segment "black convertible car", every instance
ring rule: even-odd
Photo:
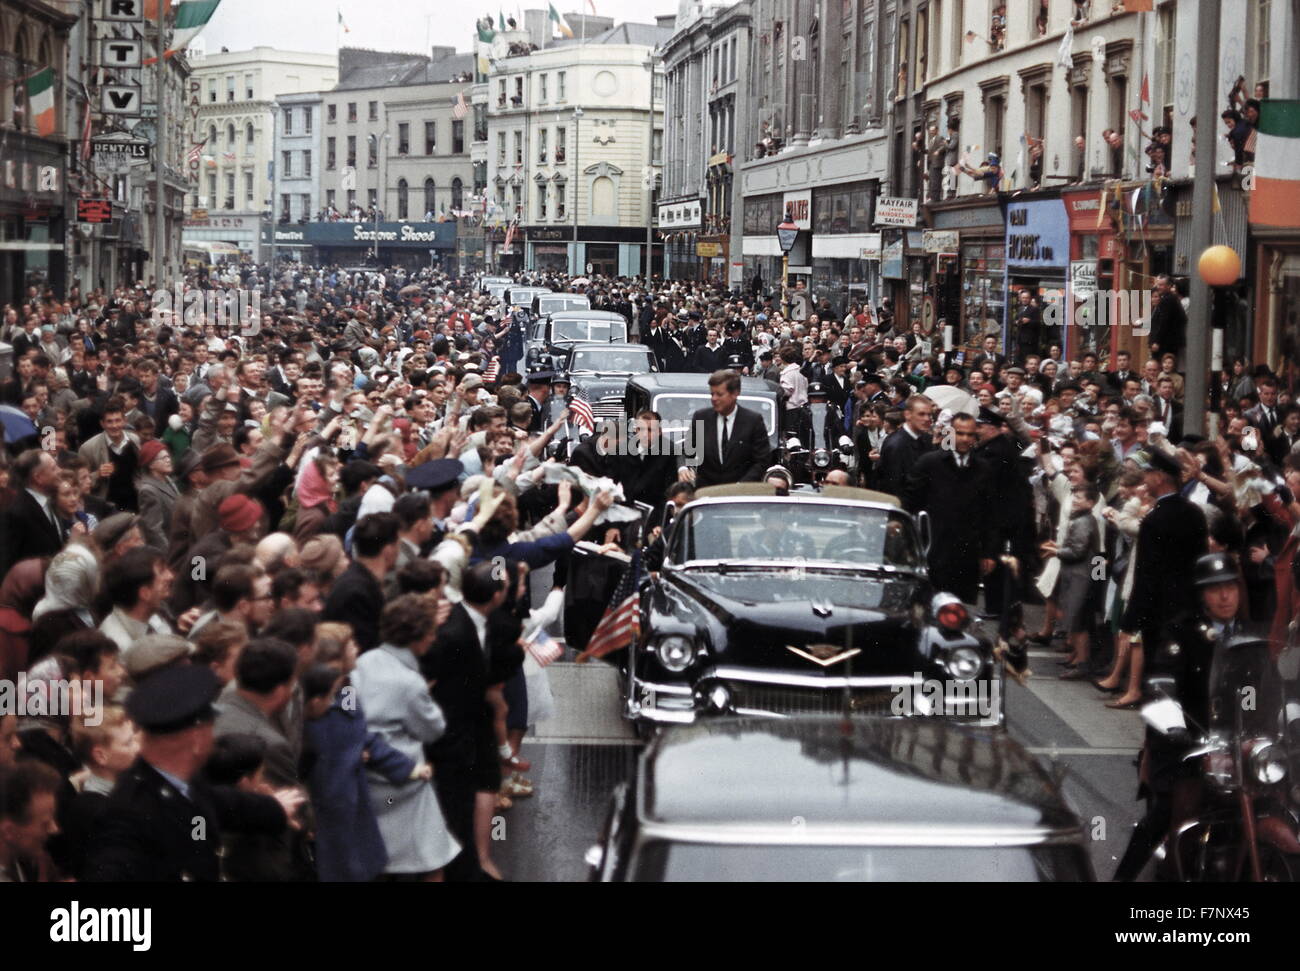
[[[799,714],[867,714],[889,716],[938,716],[1002,726],[1003,669],[988,640],[972,630],[972,619],[957,597],[932,589],[925,564],[929,520],[909,515],[891,495],[841,487],[783,497],[763,483],[705,489],[677,514],[667,534],[662,570],[642,587],[640,639],[624,657],[624,713],[642,732],[657,724],[690,723],[714,715],[782,717]]]
[[[798,718],[779,722],[731,718],[666,730],[645,750],[633,781],[616,787],[599,839],[586,856],[591,880],[611,882],[1074,882],[1094,880],[1083,827],[1050,774],[1008,735],[945,721]]]

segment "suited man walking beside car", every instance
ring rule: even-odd
[[[740,406],[738,400],[741,388],[741,377],[736,371],[725,370],[716,372],[708,379],[712,407],[698,410],[693,416],[692,433],[701,445],[698,465],[694,468],[685,465],[679,466],[679,479],[693,482],[697,488],[741,482],[759,482],[771,462],[772,450],[764,420],[758,413]]]
[[[907,474],[902,495],[905,508],[911,513],[928,512],[932,525],[932,539],[929,554],[930,577],[936,589],[953,593],[967,603],[976,602],[981,577],[991,572],[995,566],[996,536],[988,471],[984,463],[973,460],[978,435],[976,418],[961,412],[952,420],[953,448],[933,450],[917,459]]]
[[[903,426],[891,434],[880,446],[880,458],[876,467],[876,486],[879,490],[896,496],[901,495],[908,475],[918,459],[933,448],[931,433],[934,406],[932,401],[923,395],[911,395],[905,405]]]

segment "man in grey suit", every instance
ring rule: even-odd
[[[277,717],[289,703],[293,694],[297,659],[294,649],[288,644],[272,637],[252,640],[240,653],[236,666],[236,679],[223,693],[219,701],[214,735],[248,734],[263,739],[267,748],[264,770],[266,781],[276,787],[298,785],[298,765],[293,753],[300,747],[285,735]]]

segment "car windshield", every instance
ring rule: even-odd
[[[1001,847],[958,847],[790,846],[675,843],[655,839],[642,847],[632,863],[632,879],[638,882],[1077,882],[1088,878],[1077,849],[1069,846]]]
[[[590,309],[590,302],[588,297],[584,295],[547,295],[538,299],[538,311],[540,315],[572,310]]]
[[[923,562],[913,523],[905,513],[867,506],[839,505],[821,502],[737,502],[698,505],[690,510],[679,520],[673,543],[673,562],[681,564],[696,560],[797,560],[845,562],[866,565],[875,564],[910,569],[921,566]]]
[[[603,342],[626,341],[627,335],[626,324],[620,321],[602,320],[563,319],[554,321],[553,341],[592,341]]]
[[[641,373],[648,373],[651,368],[649,349],[621,349],[619,350],[583,350],[574,352],[570,367],[570,371],[583,371]]]

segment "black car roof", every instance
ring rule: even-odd
[[[630,379],[631,383],[651,393],[665,391],[698,392],[708,393],[708,380],[711,375],[699,373],[660,372],[650,374],[638,375]],[[774,382],[759,377],[741,376],[741,393],[751,393],[763,392],[780,394],[780,386]]]
[[[1078,829],[1078,822],[1045,769],[1006,733],[966,726],[941,719],[718,719],[670,728],[647,750],[639,768],[638,811],[643,823],[685,826],[790,827],[794,818],[812,826],[934,834],[937,844],[961,831],[993,838],[998,833],[1060,832]]]

